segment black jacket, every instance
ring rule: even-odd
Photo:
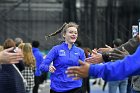
[[[23,82],[21,77],[17,71],[13,66],[14,65],[8,64],[1,64],[0,73],[0,93],[25,93],[25,90]]]

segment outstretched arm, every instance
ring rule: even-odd
[[[121,50],[121,52],[123,48],[122,48],[123,46],[125,50],[126,48],[126,52],[127,50],[129,54],[133,54],[136,50],[140,43],[140,36],[139,35],[135,36],[134,38],[132,38],[127,42],[123,44],[119,47],[115,48],[116,49]],[[109,57],[109,54],[108,52],[106,52],[102,54],[102,57],[105,62],[107,62],[115,59]],[[116,51],[114,50],[110,52],[111,53],[116,53],[117,55]],[[117,58],[120,59],[122,58]],[[117,60],[116,58],[115,60]]]
[[[49,52],[46,57],[41,64],[40,63],[39,69],[44,72],[48,72],[49,71],[49,67],[50,65],[53,61],[57,54],[54,46]]]
[[[116,52],[116,49],[122,51],[123,51],[123,46],[125,50],[128,51],[129,54],[133,54],[136,50],[140,43],[140,38],[137,34],[137,36],[131,39],[127,42],[123,44],[119,47],[113,49],[113,51],[111,51],[107,50],[111,48],[101,48],[97,51],[102,51],[103,53],[102,54],[96,53],[93,52],[93,53],[92,57],[89,58],[85,60],[86,62],[96,64],[97,63],[108,62],[112,60],[116,60],[121,59],[126,56],[124,56],[125,51],[124,53],[120,53]],[[111,56],[110,57],[110,52],[112,55],[112,53],[115,55]],[[108,51],[109,52],[104,52],[104,51]]]
[[[140,73],[140,56],[139,58],[140,50],[140,46],[139,46],[136,52],[132,55],[127,56],[122,60],[118,60],[114,62],[110,62],[103,64],[90,65],[87,63],[80,62],[81,64],[81,66],[69,67],[67,71],[67,74],[70,76],[74,76],[72,75],[78,74],[78,77],[87,77],[88,75],[91,76],[98,78],[102,78],[107,81],[121,80],[129,76],[135,75],[139,75]]]

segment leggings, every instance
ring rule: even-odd
[[[50,93],[82,93],[82,90],[80,86],[79,88],[77,88],[64,92],[57,92],[51,89],[50,88]]]

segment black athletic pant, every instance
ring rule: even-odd
[[[50,88],[50,93],[82,93],[82,91],[81,86],[80,88],[76,88],[65,92],[56,92],[51,89]]]

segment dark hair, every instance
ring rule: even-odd
[[[33,41],[32,43],[32,47],[38,48],[40,44],[39,41]]]
[[[86,58],[87,58],[89,57],[89,53],[91,55],[92,54],[92,50],[89,48],[83,48]]]
[[[74,44],[78,47],[82,47],[82,43],[81,42],[77,40]]]
[[[3,45],[4,49],[11,48],[12,47],[16,47],[15,43],[13,39],[6,39]]]
[[[113,44],[117,47],[118,47],[123,44],[123,41],[121,39],[117,38],[118,39],[113,40]]]

